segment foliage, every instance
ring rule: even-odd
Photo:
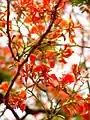
[[[11,78],[11,76],[9,72],[3,72],[1,69],[0,72],[0,83],[2,83],[4,81],[8,81],[9,82]]]
[[[90,0],[69,0],[73,3],[72,4],[77,6],[78,5],[85,3],[90,4]]]
[[[84,0],[24,0],[9,0],[5,1],[0,1],[0,43],[1,41],[0,50],[0,105],[4,104],[5,106],[4,110],[0,111],[2,120],[7,111],[8,108],[12,113],[17,120],[23,120],[31,114],[35,119],[38,119],[39,114],[40,116],[39,120],[71,120],[73,117],[77,120],[90,120],[90,87],[89,83],[90,75],[90,44],[89,40],[90,36],[89,30],[90,24],[89,22],[90,18],[90,12],[89,8],[90,6],[86,4],[90,2],[88,1],[84,2]],[[80,20],[76,14],[76,8],[74,11],[74,4],[79,10],[79,14],[88,21],[86,25]],[[16,111],[18,109],[26,114],[20,116]],[[2,43],[6,38],[7,42],[5,46],[2,45]],[[79,57],[78,63],[76,62],[78,57]],[[71,60],[75,55],[75,59]],[[86,87],[89,92],[86,92]],[[70,12],[68,8],[71,8]],[[65,16],[67,17],[65,20]]]
[[[79,4],[84,3],[85,0],[70,0],[74,5],[78,5]]]

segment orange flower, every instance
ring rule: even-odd
[[[56,88],[52,86],[47,86],[48,93],[49,91],[55,98],[56,99],[59,101],[60,99],[61,101],[60,100],[61,103],[62,104],[68,100],[69,100],[70,96],[69,98],[69,94],[68,94],[62,90]]]
[[[49,50],[48,52],[47,50],[46,57],[46,58],[50,59],[51,58],[54,56],[54,52]]]
[[[67,29],[69,25],[69,22],[66,20],[62,19],[61,23],[60,24],[61,29],[62,28],[66,28]]]
[[[0,89],[4,90],[6,92],[7,91],[9,87],[8,82],[4,82],[0,85]]]
[[[32,0],[15,0],[15,6],[16,4],[18,8],[22,6],[24,6],[32,2]]]
[[[52,86],[48,86],[47,88],[48,92],[50,92],[58,101],[61,100],[61,104],[62,104],[68,100],[69,100],[69,94],[68,94],[62,90],[60,90]]]
[[[17,96],[20,97],[22,99],[26,99],[26,92],[25,91],[21,91],[19,95]]]
[[[61,24],[59,23],[63,20],[59,17],[55,20],[54,24],[56,25]]]
[[[32,22],[31,18],[29,17],[25,17],[24,22],[29,24],[30,23]]]
[[[38,30],[41,32],[45,30],[45,26],[41,25],[38,25]]]
[[[33,26],[30,32],[30,33],[34,34],[38,32],[38,28],[35,26]]]
[[[5,27],[6,22],[3,20],[4,21],[0,21],[0,26],[1,28]]]
[[[13,94],[15,93],[11,94],[10,94],[9,98],[9,102],[10,106],[14,109],[19,107],[22,111],[24,111],[26,107],[25,101],[26,99],[26,92],[24,91],[19,92],[21,93],[15,94],[17,93]]]
[[[60,90],[59,92],[58,90],[58,95],[56,97],[59,101],[61,98],[61,102],[63,102],[63,103],[67,101],[69,98],[69,94],[68,94],[62,90]]]

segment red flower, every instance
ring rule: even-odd
[[[54,68],[55,64],[55,60],[49,60],[49,64],[51,68]]]
[[[69,73],[65,75],[62,77],[62,84],[65,85],[69,83],[69,84],[75,81],[75,78],[73,74]]]
[[[82,115],[82,116],[84,120],[89,120],[90,118],[90,112],[88,112]]]
[[[50,76],[51,80],[52,81],[50,81],[52,86],[56,87],[59,86],[59,81],[55,74],[51,74]]]
[[[31,54],[30,57],[30,61],[31,63],[35,63],[36,57],[34,54]]]
[[[22,101],[19,105],[20,108],[22,112],[25,110],[26,106],[27,105],[23,102]]]
[[[79,66],[77,64],[73,64],[72,67],[72,72],[75,74],[73,75],[77,75],[79,72]]]
[[[77,100],[83,100],[83,97],[80,95],[78,94],[73,97]]]
[[[58,79],[55,74],[51,74],[50,77],[54,80],[58,81]]]
[[[40,17],[38,17],[34,15],[33,14],[32,21],[35,23],[39,23],[40,21]]]
[[[48,5],[49,5],[50,1],[51,0],[43,0],[43,2],[45,6]]]
[[[65,59],[63,57],[59,59],[59,62],[65,64],[67,63]]]
[[[84,103],[82,102],[80,103],[72,104],[76,112],[76,113],[81,114],[85,112],[86,112],[86,108]]]
[[[39,64],[41,65],[37,65],[33,70],[33,72],[40,72],[44,73],[49,72],[49,67],[48,66],[44,64]]]
[[[63,57],[67,58],[71,56],[73,52],[72,49],[68,48],[65,50],[64,49],[63,56]]]

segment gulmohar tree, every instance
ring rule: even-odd
[[[40,117],[39,120],[71,120],[74,116],[76,120],[90,120],[90,89],[89,82],[90,72],[89,68],[90,56],[89,52],[90,48],[89,42],[90,36],[89,31],[84,28],[86,27],[82,25],[82,21],[79,20],[75,14],[74,7],[77,5],[80,10],[81,14],[84,14],[88,21],[90,17],[89,2],[90,1],[78,0],[33,0],[0,0],[0,35],[1,43],[5,38],[7,41],[7,45],[5,46],[0,45],[0,103],[5,105],[4,109],[1,113],[1,118],[8,109],[12,112],[16,120],[24,120],[30,113],[36,120],[38,115],[41,115],[41,119]],[[72,64],[68,61],[74,54],[78,54],[81,60],[77,63]],[[63,16],[66,14],[67,6],[72,6],[72,10],[68,13],[67,20]],[[20,117],[16,111],[16,109],[20,109],[25,114]],[[66,72],[59,72],[64,68],[65,68],[68,63],[68,69],[66,69]],[[81,91],[83,91],[87,88],[88,92],[85,93],[85,97]],[[55,71],[57,65],[59,69]]]

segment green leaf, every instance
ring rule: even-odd
[[[86,0],[86,2],[90,4],[90,0]]]
[[[61,116],[54,116],[53,120],[64,120],[64,118],[61,114]]]
[[[5,71],[5,72],[2,70],[0,70],[0,84],[4,81],[10,82],[9,81],[11,80],[11,76],[10,73]]]
[[[76,6],[80,4],[84,3],[85,0],[70,0],[71,3]],[[90,0],[87,0],[89,1],[90,1]]]
[[[77,114],[74,118],[76,119],[74,120],[82,120],[82,117],[78,115]]]

